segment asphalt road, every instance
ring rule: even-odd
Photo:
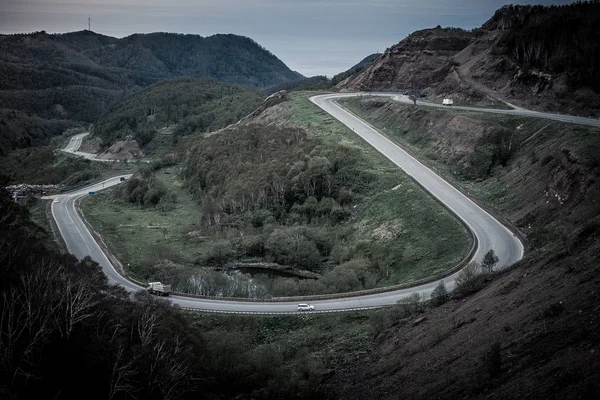
[[[591,118],[567,115],[563,114],[547,113],[529,110],[518,107],[512,110],[507,110],[484,108],[480,108],[464,106],[445,106],[440,104],[425,102],[417,100],[417,105],[424,106],[442,108],[451,108],[461,110],[481,112],[509,115],[525,116],[539,118],[571,123],[600,127],[600,119]],[[355,92],[357,93],[338,94],[332,95],[339,99],[344,97],[367,96],[377,96],[388,97],[396,101],[408,104],[413,104],[413,101],[408,98],[408,96],[396,93],[380,92]]]
[[[91,160],[96,161],[107,162],[112,160],[98,159],[96,154],[89,153],[83,152],[78,151],[82,143],[83,138],[89,134],[89,132],[78,134],[73,136],[63,151],[72,154]]]
[[[335,99],[361,94],[328,94],[311,97],[311,101],[342,122],[402,169],[451,210],[472,230],[479,244],[473,259],[479,262],[488,250],[493,248],[500,260],[496,267],[501,268],[512,264],[523,257],[523,245],[508,229],[456,189],[396,145],[381,135],[372,127],[336,104]],[[53,196],[52,213],[70,252],[79,258],[89,255],[98,262],[112,283],[121,285],[132,292],[143,288],[132,283],[117,273],[92,236],[76,211],[74,205],[76,199],[86,195],[91,191],[99,191],[119,183],[121,177],[115,177],[81,190],[71,193]],[[203,299],[175,296],[170,296],[169,300],[181,307],[209,311],[239,313],[288,313],[299,314],[297,307],[298,302],[236,301]],[[414,293],[418,293],[428,297],[437,285],[437,281],[432,283],[411,288],[378,294],[334,299],[309,301],[315,308],[315,312],[323,312],[380,307],[394,304],[399,300]],[[446,287],[452,289],[458,272],[444,279]],[[70,152],[77,154],[78,144],[74,142]],[[404,101],[402,97],[394,94],[397,101]]]

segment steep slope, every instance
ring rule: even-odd
[[[521,117],[492,116],[480,113],[420,108],[364,97],[346,103],[352,110],[414,153],[473,197],[515,225],[528,239],[529,255],[512,270],[494,277],[486,277],[489,286],[465,301],[460,299],[442,307],[419,315],[390,316],[389,328],[382,330],[379,343],[367,354],[357,359],[356,365],[337,374],[333,385],[343,388],[338,398],[487,398],[593,398],[598,395],[599,307],[599,222],[600,206],[597,199],[600,194],[598,139],[600,129]]]
[[[423,89],[430,86],[439,84],[446,76],[452,67],[449,57],[457,53],[473,42],[475,34],[459,29],[438,27],[415,32],[394,46],[388,49],[359,74],[341,83],[339,87],[344,90],[386,90]]]
[[[600,73],[597,67],[597,55],[600,50],[600,6],[599,2],[579,2],[566,6],[506,6],[498,10],[491,19],[474,32],[464,34],[463,40],[451,39],[452,30],[434,29],[415,32],[387,51],[366,70],[338,86],[343,90],[420,90],[432,100],[439,101],[447,96],[453,98],[456,104],[499,105],[515,105],[542,111],[564,112],[576,115],[600,116]]]
[[[331,81],[332,85],[336,85],[350,77],[360,72],[367,67],[370,63],[376,59],[381,56],[381,53],[375,53],[366,57],[349,69],[334,76]]]

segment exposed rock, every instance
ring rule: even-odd
[[[137,141],[131,139],[131,137],[127,137],[125,140],[117,142],[113,145],[105,152],[97,156],[98,159],[123,160],[132,160],[136,158],[143,157],[144,155],[137,142]]]
[[[94,154],[98,153],[101,149],[103,143],[102,139],[98,137],[94,137],[94,138],[88,140],[84,140],[82,144],[80,146],[78,150],[80,152],[82,152]]]
[[[429,86],[440,84],[450,71],[452,66],[450,58],[474,41],[474,35],[469,32],[457,29],[447,29],[437,28],[417,31],[386,51],[359,74],[338,85],[342,90],[374,90],[383,89],[388,90],[401,89],[424,89]]]

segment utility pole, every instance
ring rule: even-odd
[[[91,19],[89,16],[88,21],[88,31],[91,31]]]

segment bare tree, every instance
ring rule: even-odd
[[[20,273],[18,284],[4,289],[1,295],[2,301],[0,312],[0,354],[2,359],[1,363],[13,382],[20,375],[28,377],[33,377],[24,366],[33,364],[36,351],[47,339],[50,334],[57,329],[54,317],[56,310],[56,291],[54,287],[55,278],[60,273],[62,266],[56,263],[43,261],[36,268]]]
[[[60,278],[64,284],[56,293],[56,318],[58,328],[62,337],[69,338],[75,325],[93,316],[95,307],[99,303],[99,299],[95,295],[92,287],[81,280],[75,280],[61,270]]]
[[[140,340],[141,347],[145,347],[150,345],[156,333],[156,329],[158,325],[158,316],[155,310],[150,307],[146,305],[143,305],[141,315],[138,316],[136,324],[136,331]]]
[[[112,400],[117,393],[124,392],[131,395],[135,392],[135,387],[133,384],[132,379],[136,372],[134,366],[136,359],[135,357],[131,359],[127,360],[125,352],[125,345],[119,345],[113,355],[114,359],[112,365],[110,384],[108,400]]]

